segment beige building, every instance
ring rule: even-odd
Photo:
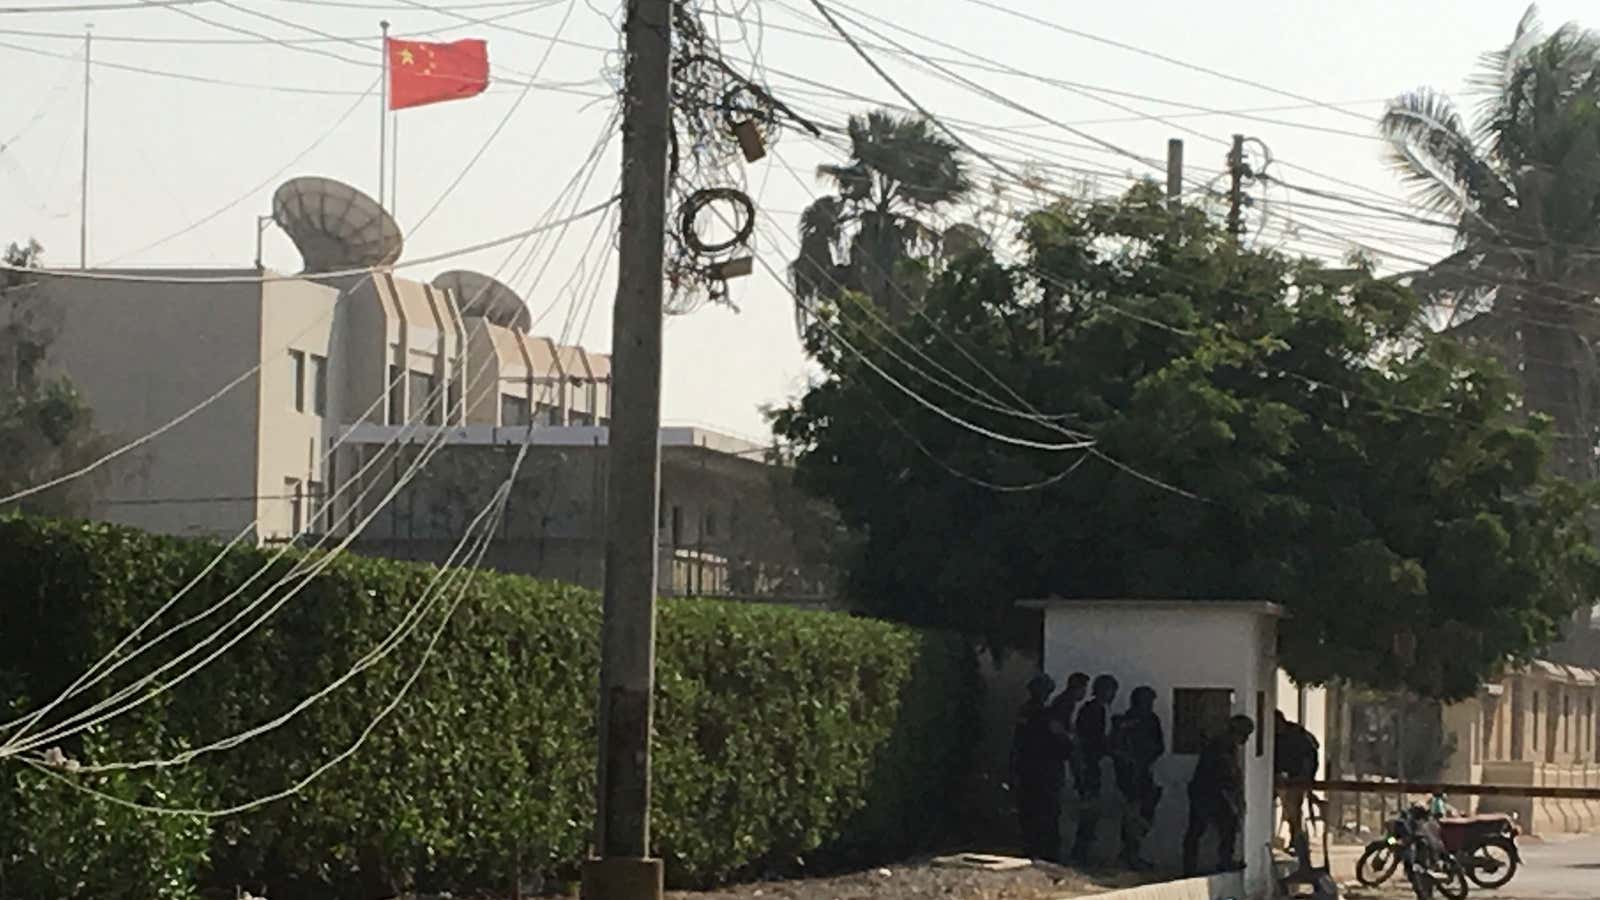
[[[1600,788],[1600,671],[1541,660],[1507,677],[1477,699],[1446,711],[1447,723],[1460,736],[1457,743],[1471,748],[1470,758],[1461,762],[1478,781],[1495,784]],[[1537,833],[1587,831],[1600,827],[1600,801],[1484,797],[1478,806],[1485,811],[1513,811]]]
[[[278,192],[278,216],[307,258],[308,273],[292,277],[257,268],[41,273],[36,291],[60,319],[48,364],[70,376],[94,411],[97,427],[116,444],[167,429],[107,467],[93,513],[97,518],[162,533],[273,542],[349,536],[366,522],[353,547],[405,558],[443,560],[465,524],[509,471],[509,451],[527,443],[530,454],[488,559],[495,566],[598,585],[604,573],[604,459],[611,404],[609,356],[530,333],[528,308],[509,287],[477,273],[452,270],[424,283],[395,276],[400,240],[391,220],[353,190],[321,179],[296,179]],[[816,594],[816,579],[800,584],[798,556],[773,510],[772,484],[787,483],[754,445],[703,430],[665,429],[663,435],[662,585],[666,592]],[[404,473],[429,443],[443,444],[412,480]],[[481,496],[462,519],[459,507]]]
[[[1377,828],[1394,809],[1395,795],[1385,786],[1398,780],[1447,783],[1600,788],[1600,671],[1538,659],[1531,664],[1481,688],[1475,698],[1449,705],[1335,687],[1329,690],[1326,748],[1329,779],[1373,780],[1373,791],[1361,797],[1338,793],[1331,796],[1333,821]],[[1450,796],[1451,804],[1470,811],[1516,812],[1525,829],[1535,834],[1584,831],[1600,828],[1600,801],[1464,796]]]

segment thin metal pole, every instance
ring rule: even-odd
[[[398,119],[397,114],[392,117],[391,130],[392,134],[391,145],[390,188],[388,200],[391,217],[397,216],[397,200],[399,168],[398,163],[398,148],[399,144]]]
[[[377,198],[380,208],[384,207],[386,179],[387,133],[389,117],[389,45],[388,38],[390,23],[384,19],[380,24],[382,35],[381,43],[382,51],[382,66],[380,100],[380,144],[378,158],[378,194]]]
[[[87,220],[90,160],[89,162],[90,138],[89,134],[90,118],[92,30],[92,25],[86,25],[85,29],[84,50],[83,124],[82,131],[82,163],[80,191],[80,269],[87,269],[87,247],[88,225]]]
[[[657,522],[660,487],[660,398],[666,182],[670,119],[672,0],[628,0],[625,28],[626,49],[618,285],[613,320],[614,414],[609,432],[606,555],[599,709],[600,740],[597,843],[601,859],[585,868],[585,900],[648,900],[661,897],[661,862],[650,859],[650,740],[655,659],[655,606],[658,571]]]
[[[258,215],[256,225],[256,239],[255,266],[258,271],[264,269],[263,260],[263,236],[266,229],[274,220],[273,215]]]
[[[1177,210],[1182,192],[1183,164],[1183,141],[1179,139],[1169,139],[1167,151],[1167,170],[1166,193],[1169,210]]]

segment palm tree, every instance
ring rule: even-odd
[[[818,177],[830,184],[836,193],[816,199],[801,215],[799,257],[791,264],[790,273],[802,310],[820,297],[836,297],[844,290],[858,291],[870,299],[891,322],[901,322],[920,293],[920,274],[905,264],[930,259],[945,249],[943,235],[925,220],[939,207],[962,199],[972,187],[955,144],[936,133],[929,122],[881,110],[849,118],[850,159],[846,165],[819,165]]]
[[[1591,412],[1598,382],[1593,339],[1600,335],[1600,192],[1600,36],[1570,23],[1545,36],[1530,5],[1506,48],[1486,54],[1473,84],[1486,93],[1470,131],[1451,99],[1426,87],[1391,101],[1379,128],[1391,142],[1392,162],[1415,188],[1421,205],[1458,223],[1455,253],[1414,277],[1413,286],[1451,312],[1450,326],[1465,321],[1465,331],[1488,337],[1513,371],[1521,370],[1526,405],[1553,418],[1558,436],[1554,465],[1562,474],[1585,479],[1593,477],[1597,421]]]

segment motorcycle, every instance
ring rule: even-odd
[[[1437,822],[1440,839],[1447,854],[1454,857],[1459,867],[1471,882],[1486,889],[1493,890],[1505,886],[1514,876],[1521,863],[1516,839],[1521,833],[1515,815],[1489,814],[1470,817],[1451,816],[1442,795],[1435,795],[1428,815]],[[1357,865],[1357,878],[1363,885],[1374,887],[1388,880],[1398,868],[1401,861],[1399,842],[1393,823],[1386,837],[1370,843]]]
[[[1439,823],[1424,806],[1414,804],[1390,821],[1384,838],[1370,843],[1357,865],[1357,878],[1364,886],[1375,887],[1385,882],[1398,870],[1403,870],[1418,900],[1432,900],[1435,892],[1449,900],[1464,900],[1468,892],[1467,876],[1460,855],[1447,851]]]

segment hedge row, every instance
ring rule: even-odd
[[[154,805],[223,808],[286,789],[350,745],[411,674],[433,629],[442,627],[437,653],[402,701],[356,753],[293,796],[252,812],[207,820],[144,814],[93,797],[11,762],[0,765],[0,896],[184,898],[203,888],[264,890],[271,897],[379,894],[396,889],[508,892],[515,883],[569,875],[588,850],[594,792],[599,603],[590,591],[517,577],[482,573],[457,583],[464,599],[450,618],[437,607],[392,655],[286,724],[235,749],[207,754],[182,767],[79,780],[103,793]],[[654,842],[675,885],[700,886],[773,867],[888,858],[941,837],[978,732],[976,669],[962,640],[833,614],[701,601],[668,601],[661,609],[655,753]],[[207,743],[272,718],[347,670],[399,622],[436,574],[431,567],[341,556],[262,627],[193,678],[62,750],[77,760],[149,759]],[[14,519],[0,522],[0,708],[21,709],[55,694],[206,565],[218,547],[103,525]],[[192,644],[290,570],[293,553],[215,617],[187,627],[61,712],[80,709]],[[271,551],[233,552],[161,620],[162,628],[210,607],[270,560]]]

